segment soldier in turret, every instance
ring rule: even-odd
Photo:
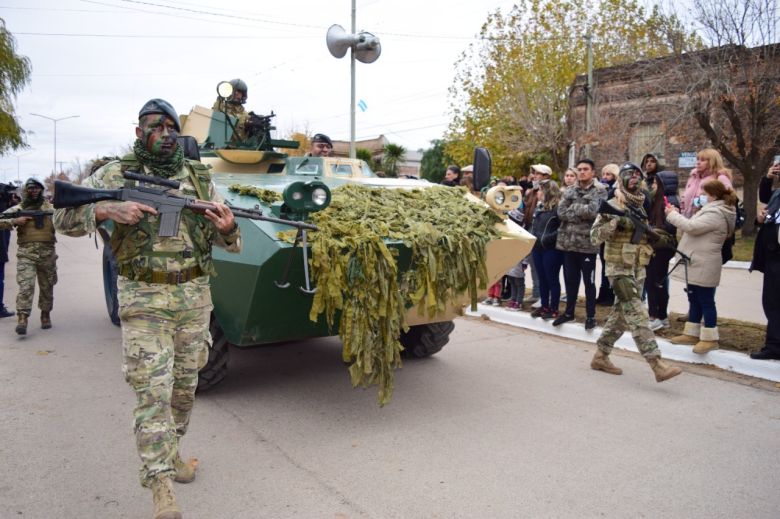
[[[28,216],[18,216],[18,217],[0,220],[0,231],[16,226],[17,234],[17,275],[18,291],[16,305],[18,321],[15,331],[21,336],[27,333],[28,319],[31,312],[35,288],[35,282],[37,278],[40,289],[38,304],[41,314],[41,329],[48,329],[52,327],[50,314],[53,307],[53,288],[57,281],[55,242],[55,232],[51,216],[32,217]],[[22,203],[5,210],[4,214],[12,214],[22,211],[50,211],[54,209],[43,196],[44,185],[35,178],[30,178],[24,183]]]
[[[307,152],[305,156],[320,157],[330,157],[333,149],[333,144],[331,139],[326,134],[317,133],[312,137],[309,151]]]
[[[248,97],[248,89],[247,84],[242,80],[237,78],[229,81],[233,88],[233,92],[230,97],[226,99],[218,97],[211,110],[227,113],[226,114],[237,118],[233,135],[233,141],[244,141],[247,137],[245,124],[249,116],[244,107]]]
[[[650,330],[648,312],[640,299],[646,267],[653,253],[647,234],[643,234],[639,243],[632,243],[634,225],[628,217],[600,213],[596,219],[590,232],[592,242],[597,246],[605,242],[606,273],[614,290],[615,300],[611,313],[597,342],[597,349],[590,368],[616,375],[622,374],[622,370],[614,365],[609,358],[614,344],[627,328],[630,332],[638,349],[650,365],[658,383],[680,374],[681,369],[663,363],[654,333]],[[634,163],[626,163],[620,169],[614,198],[607,203],[624,212],[629,205],[638,213],[647,216],[644,208],[645,196],[641,186],[643,178],[642,170]]]

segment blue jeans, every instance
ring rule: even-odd
[[[687,290],[689,305],[689,312],[688,321],[693,323],[698,324],[704,319],[704,328],[713,328],[717,326],[717,312],[715,304],[715,295],[716,287],[705,287],[689,284]]]
[[[542,307],[551,309],[557,311],[559,306],[561,289],[559,276],[563,260],[563,252],[556,249],[547,250],[537,249],[532,252],[532,258],[536,269],[538,273],[541,303]]]

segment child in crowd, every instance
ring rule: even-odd
[[[510,288],[510,299],[506,309],[512,311],[517,311],[521,310],[524,299],[525,291],[525,270],[528,266],[528,257],[521,259],[521,261],[506,273],[506,277],[508,280]]]

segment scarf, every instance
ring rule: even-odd
[[[183,152],[181,146],[177,146],[174,153],[171,157],[160,157],[153,155],[146,150],[141,141],[138,139],[134,142],[133,151],[138,161],[143,165],[150,169],[155,176],[166,178],[171,178],[180,172],[184,162]]]

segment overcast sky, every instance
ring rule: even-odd
[[[349,139],[349,58],[333,59],[325,45],[327,27],[337,23],[350,30],[351,0],[288,0],[281,2],[190,0],[6,0],[0,8],[8,30],[16,36],[18,52],[30,58],[33,69],[30,84],[17,99],[16,110],[32,150],[0,157],[0,178],[6,181],[20,178],[47,176],[54,167],[54,122],[30,114],[35,113],[56,119],[79,115],[57,123],[57,159],[67,171],[78,158],[83,163],[97,156],[117,154],[132,141],[138,110],[149,98],[160,97],[170,101],[179,113],[188,113],[192,105],[212,106],[218,81],[241,77],[249,86],[247,109],[264,114],[274,111],[279,135],[295,130],[326,133],[335,139]],[[357,1],[357,28],[379,36],[383,53],[374,64],[357,64],[357,99],[366,102],[367,110],[357,112],[357,139],[372,138],[380,134],[408,149],[427,148],[430,140],[442,137],[447,124],[447,91],[452,81],[455,62],[478,33],[488,13],[500,7],[506,11],[513,2],[497,0],[456,1],[430,0],[361,0]]]

